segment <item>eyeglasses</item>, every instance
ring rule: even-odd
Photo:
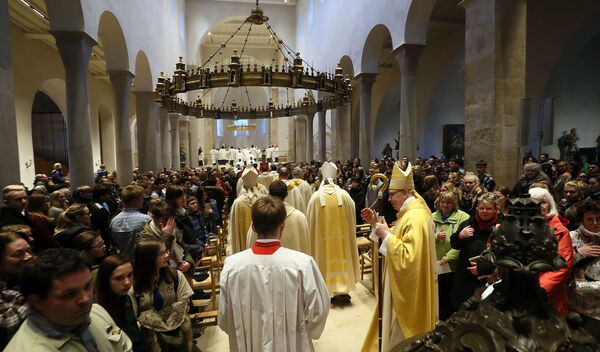
[[[94,246],[90,246],[90,249],[97,249],[101,248],[105,246],[105,242],[103,241],[100,242],[100,243]]]

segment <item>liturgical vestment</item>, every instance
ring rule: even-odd
[[[218,326],[228,334],[230,351],[239,351],[258,352],[263,351],[288,352],[297,352],[314,351],[312,339],[318,339],[323,331],[329,310],[330,300],[324,281],[314,260],[306,254],[284,248],[277,242],[258,242],[251,248],[227,258],[221,273]]]
[[[284,202],[286,212],[285,225],[280,240],[282,248],[283,247],[302,252],[306,254],[310,255],[310,243],[308,223],[305,215],[290,205]],[[246,243],[248,249],[257,241],[257,233],[250,227],[248,231]]]
[[[251,208],[254,203],[262,194],[251,190],[250,192],[244,191],[240,195],[233,203],[230,213],[228,229],[229,233],[232,253],[237,253],[246,249],[246,243],[247,233],[252,221],[251,214]]]
[[[358,250],[356,240],[355,204],[348,192],[333,184],[323,184],[312,196],[308,204],[307,217],[309,224],[311,253],[318,265],[325,280],[328,289],[331,295],[344,294],[354,289],[356,283],[359,279],[359,271]]]
[[[434,329],[438,317],[437,282],[435,242],[433,235],[433,224],[430,211],[424,200],[415,191],[416,199],[404,204],[398,213],[396,223],[384,243],[385,249],[385,274],[383,287],[382,342],[382,351],[388,351],[403,340]],[[378,308],[375,312],[361,351],[378,352]]]
[[[285,201],[304,214],[307,215],[307,211],[308,203],[312,195],[312,189],[308,183],[301,179],[292,179],[287,182],[288,194]]]

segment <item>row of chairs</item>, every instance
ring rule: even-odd
[[[217,296],[220,292],[219,287],[220,274],[224,264],[224,260],[226,252],[226,246],[228,239],[228,200],[225,198],[222,214],[222,225],[218,227],[218,231],[217,235],[211,238],[208,247],[205,252],[205,256],[201,259],[199,264],[196,269],[196,272],[204,271],[208,273],[208,277],[204,280],[199,282],[192,279],[192,288],[196,291],[201,291],[206,293],[210,293],[210,298],[206,299],[192,301],[192,305],[201,311],[198,313],[190,314],[190,318],[194,323],[194,327],[202,329],[206,326],[211,325],[216,325],[218,322],[218,301]]]

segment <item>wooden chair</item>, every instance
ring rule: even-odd
[[[205,308],[202,312],[189,315],[193,322],[196,321],[201,321],[198,325],[202,326],[207,325],[216,325],[218,321],[217,286],[218,286],[218,282],[215,277],[213,262],[211,258],[203,258],[200,263],[200,264],[196,269],[196,271],[201,271],[206,270],[209,274],[208,278],[201,282],[192,280],[192,288],[195,290],[199,290],[203,291],[209,289],[211,293],[210,299],[200,300],[192,300],[192,305],[196,307]]]
[[[357,245],[359,252],[359,257],[361,276],[361,282],[364,278],[364,273],[371,273],[371,278],[372,278],[370,287],[364,286],[373,294],[375,294],[375,290],[376,262],[378,253],[377,244],[370,240],[368,237],[371,231],[370,225],[366,224],[361,224],[356,226]],[[373,264],[375,259],[375,265]]]

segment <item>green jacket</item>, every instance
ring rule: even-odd
[[[468,214],[460,210],[455,210],[446,221],[442,221],[442,216],[441,211],[438,210],[431,215],[434,223],[434,232],[436,248],[436,254],[437,260],[441,260],[441,258],[445,256],[453,272],[455,269],[460,251],[452,248],[450,242],[450,237],[458,228],[461,223],[470,217]],[[444,230],[446,232],[446,236],[445,240],[438,240],[436,235],[440,230]]]

